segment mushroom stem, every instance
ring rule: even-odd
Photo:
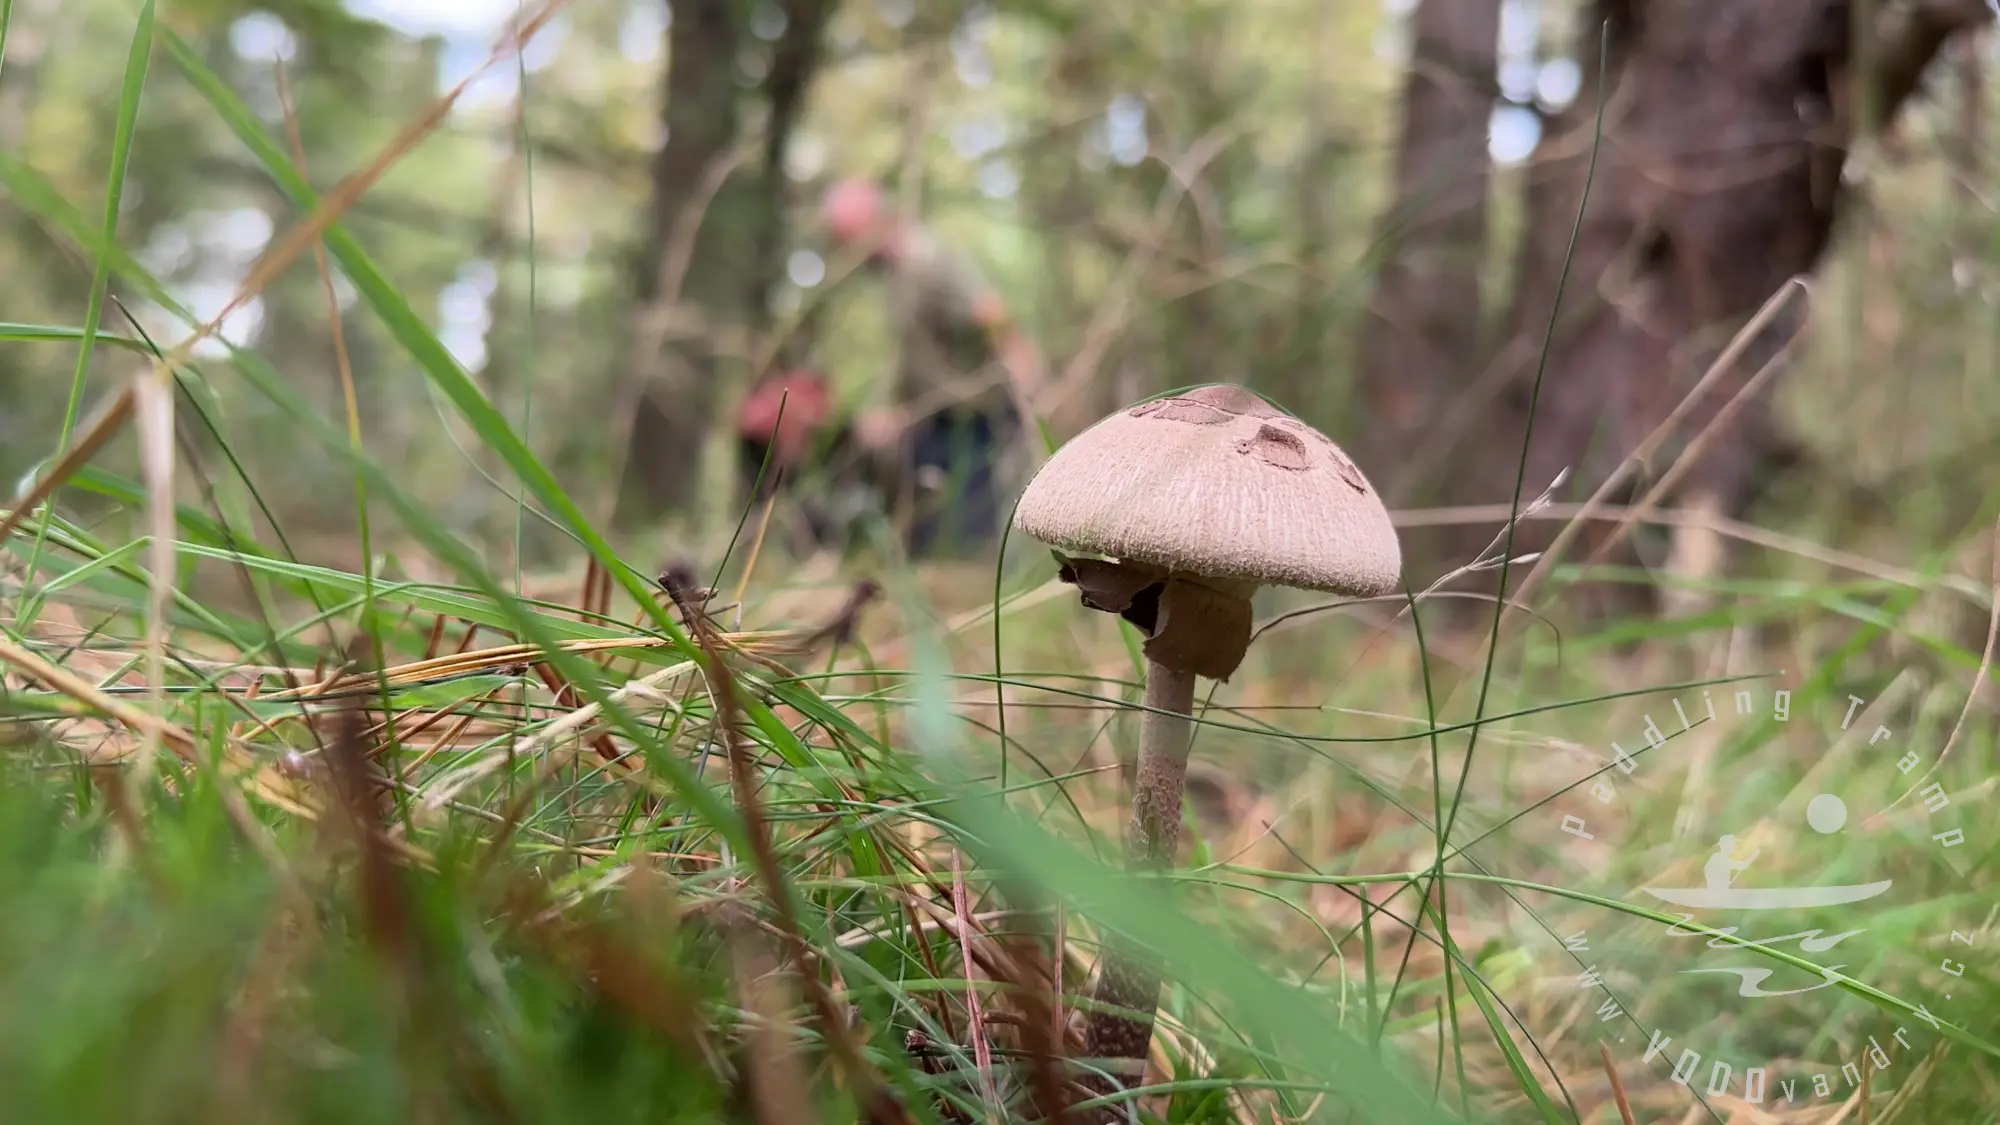
[[[1196,676],[1193,672],[1174,670],[1152,660],[1147,661],[1146,712],[1142,715],[1140,749],[1136,769],[1132,814],[1127,831],[1127,856],[1130,866],[1147,869],[1172,865],[1182,818],[1182,800],[1186,767],[1190,753],[1192,730],[1191,717]]]
[[[1140,745],[1126,845],[1128,867],[1148,871],[1173,864],[1182,817],[1182,797],[1192,732],[1191,716],[1196,675],[1149,660]],[[1146,1013],[1143,1021],[1096,1009],[1087,1016],[1084,1036],[1087,1056],[1097,1060],[1146,1059],[1163,975],[1149,952],[1114,935],[1106,945],[1093,998],[1096,1003]],[[1125,1079],[1135,1085],[1143,1076],[1143,1061]]]

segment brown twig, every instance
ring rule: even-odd
[[[1993,537],[1992,587],[1993,598],[1983,650],[1971,688],[1944,746],[1930,768],[1884,808],[1866,821],[1865,826],[1873,827],[1911,795],[1917,792],[1941,768],[1960,740],[1969,717],[1989,681],[1996,654],[1996,644],[2000,642],[2000,521],[1996,521]]]
[[[1706,394],[1732,369],[1750,346],[1790,303],[1793,293],[1811,293],[1802,278],[1793,278],[1780,287],[1749,322],[1741,329],[1683,399],[1593,492],[1580,516],[1558,534],[1514,592],[1514,598],[1525,603],[1547,577],[1567,547],[1575,540],[1596,509],[1606,504],[1608,496],[1660,450]]]
[[[846,1021],[818,973],[816,962],[800,927],[757,793],[755,764],[739,729],[741,712],[736,681],[714,634],[714,627],[695,598],[695,585],[690,568],[674,565],[662,572],[659,583],[685,615],[691,635],[706,658],[717,707],[716,731],[728,752],[732,785],[755,867],[777,918],[777,928],[819,1020],[827,1045],[849,1080],[860,1088],[855,1092],[871,1125],[904,1125],[909,1116],[852,1041]]]
[[[993,1082],[991,1046],[987,1038],[986,1020],[975,979],[976,975],[973,950],[976,932],[967,899],[961,853],[954,846],[951,853],[953,911],[959,923],[961,959],[966,982],[965,997],[970,1037],[980,1087],[989,1107],[997,1110],[1000,1106],[998,1091]]]
[[[1020,970],[1012,982],[1020,1011],[1021,1040],[1028,1057],[1034,1115],[1050,1125],[1064,1125],[1070,1120],[1068,1092],[1061,1073],[1067,1042],[1061,1012],[1062,972],[1061,903],[1054,906],[1059,921],[1052,935],[1043,923],[1051,911],[1033,908],[1032,901],[1022,903],[1024,924],[1001,939],[1006,961]],[[1032,889],[1018,887],[1011,897],[1019,901],[1033,894]]]
[[[1109,288],[1109,296],[1099,302],[1083,334],[1083,341],[1059,377],[1048,384],[1034,406],[1037,414],[1059,419],[1068,400],[1090,381],[1110,348],[1131,319],[1137,288],[1166,240],[1167,233],[1180,204],[1202,169],[1222,154],[1244,131],[1242,126],[1216,130],[1198,139],[1179,159],[1168,163],[1169,174],[1153,209],[1151,237],[1129,254]]]
[[[18,527],[23,518],[42,504],[107,443],[131,417],[134,404],[133,384],[128,382],[116,395],[99,407],[84,426],[82,435],[51,468],[41,475],[34,485],[0,521],[0,545]]]
[[[1985,608],[1993,605],[1993,591],[1973,581],[1956,577],[1934,578],[1852,553],[1825,547],[1806,540],[1707,512],[1657,508],[1644,513],[1643,522],[1676,527],[1703,527],[1737,540],[1914,589],[1944,589]],[[1505,523],[1511,516],[1510,504],[1488,504],[1399,510],[1391,512],[1392,523],[1399,528],[1440,526],[1471,523]],[[1520,520],[1621,520],[1638,510],[1630,506],[1550,503],[1537,512],[1520,512]]]
[[[1620,1115],[1622,1125],[1636,1125],[1636,1120],[1615,1061],[1607,1045],[1600,1041],[1600,1053],[1605,1071],[1609,1080],[1614,1100]]]

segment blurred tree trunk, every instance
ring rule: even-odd
[[[687,506],[698,494],[703,450],[714,421],[719,370],[769,323],[769,297],[782,276],[785,243],[783,154],[821,60],[823,33],[838,0],[783,0],[784,29],[771,45],[765,81],[749,88],[739,82],[739,57],[759,42],[747,29],[753,6],[736,0],[681,0],[672,5],[662,123],[665,138],[653,162],[651,202],[633,284],[633,327],[626,368],[639,387],[614,521],[628,527]],[[753,154],[738,150],[745,122],[763,125],[763,145]],[[738,175],[734,164],[747,159],[751,169]]]
[[[729,178],[726,167],[738,138],[742,98],[734,72],[745,35],[733,0],[682,0],[671,5],[665,96],[661,117],[664,138],[652,166],[652,197],[634,281],[635,342],[628,362],[641,384],[616,511],[619,524],[638,523],[688,503],[696,495],[703,445],[714,408],[713,340],[667,343],[667,323],[685,320],[673,308],[684,301],[702,309],[707,330],[747,312],[727,282],[732,259],[741,267],[744,232],[727,212],[736,192],[718,190],[713,181]]]
[[[1454,452],[1457,499],[1467,503],[1504,502],[1511,497],[1536,363],[1560,287],[1562,303],[1534,423],[1523,502],[1569,467],[1573,496],[1585,498],[1681,401],[1733,335],[1789,278],[1812,271],[1829,245],[1851,189],[1842,175],[1855,140],[1892,121],[1948,40],[1990,18],[1981,0],[1764,0],[1594,0],[1581,28],[1584,89],[1573,106],[1554,121],[1529,173],[1524,241],[1499,355],[1514,357],[1514,371],[1476,439]],[[1680,485],[1680,499],[1735,514],[1753,499],[1765,474],[1796,455],[1775,424],[1767,395],[1758,395],[1720,429]],[[1678,433],[1682,442],[1703,430],[1798,328],[1797,317],[1772,327],[1704,398]],[[1602,142],[1573,256],[1569,249],[1593,145],[1601,28],[1608,25]],[[1535,540],[1537,528],[1522,528],[1517,547]],[[1653,465],[1663,469],[1677,450],[1670,446]]]
[[[785,28],[772,46],[770,68],[761,89],[767,106],[762,173],[757,179],[755,245],[745,299],[763,313],[784,276],[786,256],[785,186],[788,181],[784,166],[790,140],[804,110],[810,86],[824,59],[825,31],[837,9],[837,0],[780,0],[777,6],[785,18]]]
[[[1397,493],[1395,469],[1449,390],[1472,378],[1480,359],[1481,268],[1487,239],[1488,127],[1495,99],[1501,0],[1423,0],[1411,17],[1412,51],[1403,91],[1401,134],[1395,172],[1396,201],[1383,218],[1378,237],[1385,251],[1360,343],[1360,381],[1371,424],[1357,435],[1364,464],[1375,466],[1386,492]]]

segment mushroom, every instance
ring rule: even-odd
[[[1401,553],[1388,513],[1365,477],[1331,440],[1240,385],[1216,384],[1119,410],[1059,449],[1032,478],[1018,505],[1014,522],[1021,531],[1053,547],[1104,557],[1079,559],[1056,552],[1061,580],[1078,586],[1084,606],[1120,615],[1145,634],[1145,707],[1126,848],[1128,866],[1152,870],[1172,864],[1177,850],[1196,676],[1225,681],[1236,671],[1250,642],[1253,590],[1266,584],[1368,597],[1392,592],[1400,581]],[[1094,1009],[1085,1022],[1087,1056],[1104,1061],[1147,1057],[1161,974],[1144,953],[1123,942],[1107,944],[1094,993],[1096,1004],[1146,1013],[1141,1021]],[[1132,1065],[1134,1081],[1143,1076],[1143,1061]]]

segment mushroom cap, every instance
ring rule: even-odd
[[[1124,409],[1104,419],[1059,449],[1029,482],[1014,518],[1019,530],[1050,545],[1213,579],[1229,579],[1362,596],[1384,595],[1398,588],[1401,562],[1399,543],[1387,511],[1367,479],[1330,439],[1241,386],[1218,384]]]

